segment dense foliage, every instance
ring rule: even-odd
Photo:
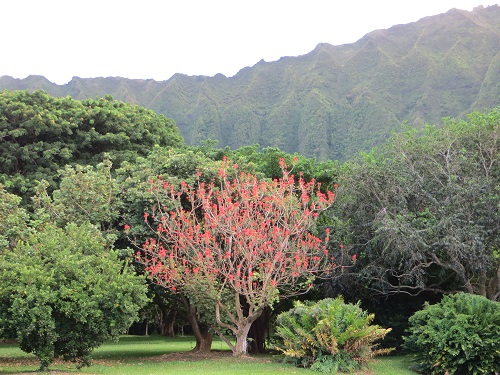
[[[462,293],[445,296],[440,303],[432,305],[426,304],[422,310],[415,313],[410,319],[409,335],[406,339],[405,348],[415,353],[415,358],[419,365],[419,369],[425,374],[475,375],[479,374],[492,375],[500,373],[500,303],[489,300],[481,296]]]
[[[32,199],[36,217],[38,221],[44,220],[56,223],[59,227],[63,227],[69,223],[83,224],[88,222],[98,227],[109,245],[113,245],[120,236],[121,232],[119,226],[123,209],[123,196],[119,180],[113,176],[110,162],[106,161],[95,166],[83,166],[78,165],[74,166],[67,165],[64,169],[59,170],[58,177],[60,181],[58,188],[50,193],[47,181],[43,180],[35,188],[35,194]]]
[[[183,141],[173,121],[142,107],[113,100],[111,96],[81,101],[70,98],[55,98],[42,91],[29,92],[25,91],[6,91],[0,92],[0,177],[7,188],[18,193],[25,193],[34,187],[35,181],[43,179],[48,180],[53,188],[57,177],[57,170],[68,164],[89,164],[94,165],[108,157],[118,166],[123,160],[133,160],[140,155],[146,155],[153,146],[158,145],[163,147],[183,145]]]
[[[28,221],[29,217],[27,211],[20,207],[21,198],[17,195],[11,194],[4,190],[4,186],[0,184],[0,254],[8,248],[15,246],[16,242],[26,236],[28,232]]]
[[[125,332],[137,317],[137,312],[146,302],[146,287],[143,279],[136,276],[132,268],[119,259],[116,252],[108,250],[103,246],[104,240],[96,228],[87,224],[77,225],[69,223],[64,230],[48,224],[21,242],[11,251],[6,251],[0,258],[0,336],[18,338],[23,351],[35,354],[40,361],[42,369],[46,369],[56,355],[77,362],[80,366],[89,364],[89,356],[92,350],[102,344],[105,340],[112,339]]]
[[[345,304],[342,297],[334,299],[325,299],[314,303],[296,301],[292,309],[277,316],[276,332],[282,342],[276,347],[287,356],[293,358],[297,365],[310,368],[324,373],[348,372],[358,369],[375,355],[389,352],[389,349],[375,349],[378,343],[390,330],[371,324],[375,316],[361,309],[358,304]]]
[[[173,121],[136,106],[115,101],[110,97],[79,101],[68,98],[56,99],[42,92],[4,92],[0,93],[0,326],[2,337],[18,337],[24,350],[35,353],[46,367],[54,354],[85,364],[91,349],[128,328],[135,316],[156,323],[163,333],[173,334],[175,319],[187,319],[194,333],[206,334],[205,350],[210,348],[212,326],[225,338],[228,333],[237,337],[236,343],[227,340],[236,354],[245,353],[249,329],[278,299],[304,292],[313,286],[311,275],[339,269],[333,275],[329,291],[353,301],[368,300],[388,317],[400,320],[398,330],[425,299],[440,297],[443,292],[462,290],[499,300],[500,296],[500,122],[500,109],[470,114],[466,120],[446,120],[442,127],[429,126],[393,136],[385,145],[348,163],[324,162],[258,144],[237,148],[216,148],[217,141],[207,140],[195,147],[185,146]],[[339,333],[324,321],[314,343],[328,348],[306,362],[319,369],[348,369],[361,363],[341,350],[333,354],[333,341],[325,342],[323,330],[330,329],[339,347],[349,333]],[[131,238],[141,245],[140,262],[134,264],[139,274],[147,270],[158,285],[149,285],[154,304],[136,312],[145,302],[145,286],[122,261],[131,255]],[[372,317],[352,306],[330,301],[323,307],[331,317],[371,322]],[[242,118],[234,118],[236,132],[244,138],[255,130],[250,110]],[[327,121],[320,93],[311,93],[309,114]],[[321,229],[328,227],[336,235],[326,239]],[[399,318],[390,304],[404,305]],[[383,331],[366,329],[367,337],[372,338]],[[324,137],[320,125],[317,133],[303,135]],[[375,300],[373,291],[389,299]],[[319,289],[313,298],[324,298]],[[336,204],[329,208],[336,190]],[[410,300],[409,295],[419,295],[419,300]],[[283,168],[294,161],[291,171]],[[153,229],[156,237],[148,241]],[[308,310],[308,303],[299,307]]]
[[[438,292],[460,290],[482,295],[492,300],[500,300],[500,107],[485,113],[471,113],[466,120],[447,120],[441,128],[429,126],[421,133],[413,130],[392,137],[391,141],[359,160],[345,165],[339,183],[336,217],[344,223],[337,228],[343,233],[351,251],[358,255],[358,260],[349,280],[346,273],[344,283],[359,293],[368,290],[384,293],[404,293],[417,294],[425,290]]]

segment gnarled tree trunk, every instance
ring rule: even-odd
[[[227,338],[215,327],[214,328],[220,337],[230,348],[232,350],[233,356],[242,356],[248,354],[248,334],[253,323],[256,320],[261,316],[263,309],[261,308],[256,308],[249,306],[245,314],[241,304],[239,293],[235,293],[235,308],[236,314],[233,314],[224,304],[219,301],[215,304],[216,316],[216,322],[220,327],[228,329],[232,331],[236,338],[236,343],[234,344]],[[221,320],[221,309],[227,314],[233,325],[226,323]]]
[[[189,301],[185,296],[183,300],[185,305],[188,312],[187,318],[192,328],[194,337],[196,341],[196,345],[192,351],[194,352],[207,353],[211,351],[211,347],[213,339],[213,335],[209,330],[210,327],[206,324],[198,322],[197,315],[197,310],[196,306]]]

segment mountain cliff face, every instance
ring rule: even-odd
[[[177,74],[167,81],[135,80],[116,77],[86,79],[75,77],[66,85],[56,85],[39,76],[31,76],[21,80],[6,76],[0,77],[0,89],[42,89],[54,96],[71,96],[80,99],[111,94],[117,99],[142,105],[174,119],[186,141],[192,145],[208,138],[220,140],[218,145],[236,147],[258,143],[262,146],[276,146],[288,152],[297,152],[320,160],[331,159],[345,160],[360,150],[367,150],[385,140],[391,131],[398,129],[403,122],[419,127],[426,123],[439,123],[442,117],[457,117],[469,112],[500,105],[500,6],[477,7],[471,12],[453,9],[444,14],[424,18],[416,22],[371,32],[353,44],[336,46],[321,44],[308,54],[296,57],[285,57],[273,62],[261,61],[254,66],[242,69],[234,77],[226,77],[220,74],[212,77]]]

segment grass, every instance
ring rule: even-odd
[[[93,352],[92,357],[92,366],[77,370],[74,364],[56,361],[50,366],[50,374],[62,375],[67,374],[131,374],[135,375],[150,374],[209,375],[213,374],[226,375],[262,374],[271,375],[297,374],[301,375],[313,374],[318,375],[318,372],[299,368],[283,363],[279,357],[268,355],[260,355],[244,358],[236,358],[232,357],[225,344],[219,340],[215,340],[213,346],[214,352],[206,357],[189,353],[194,346],[195,340],[191,337],[164,338],[166,337],[123,336],[119,342],[107,343]],[[17,344],[0,344],[0,374],[34,374],[39,366],[35,356],[21,351]],[[409,364],[406,357],[381,357],[370,364],[369,369],[356,373],[360,375],[416,375],[408,369]]]
[[[410,369],[411,363],[409,357],[403,356],[389,356],[387,357],[380,357],[374,360],[374,362],[370,364],[370,368],[373,372],[374,375],[380,375],[384,374],[389,375],[415,375],[416,373]]]

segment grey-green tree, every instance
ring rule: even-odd
[[[340,180],[336,216],[342,219],[351,251],[357,254],[358,260],[351,279],[357,286],[385,293],[403,292],[416,294],[424,290],[437,292],[464,291],[485,296],[492,300],[500,300],[500,107],[485,113],[471,113],[466,120],[446,119],[442,127],[428,126],[421,132],[410,130],[403,134],[394,135],[388,143],[357,161],[347,164]]]

